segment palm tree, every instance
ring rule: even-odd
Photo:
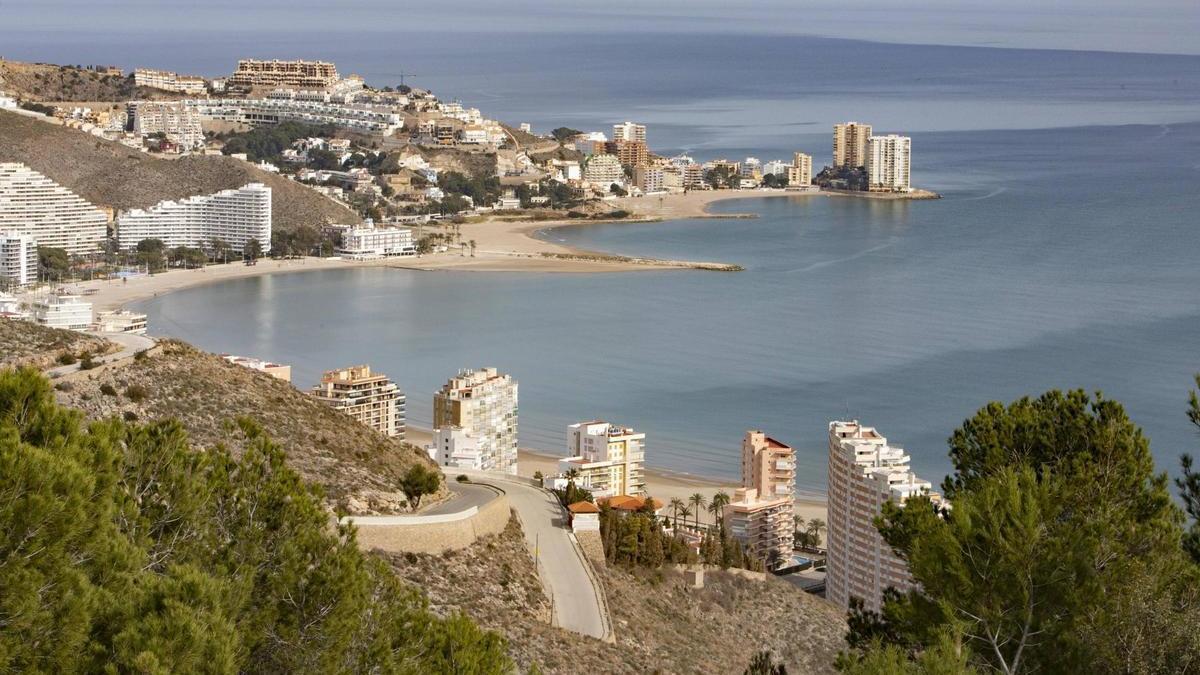
[[[692,510],[685,504],[679,508],[679,515],[683,517],[685,524],[688,517],[692,515]]]
[[[716,493],[713,497],[710,505],[710,509],[713,513],[714,519],[719,526],[723,527],[723,510],[731,501],[730,496],[723,490]]]
[[[699,515],[706,505],[707,501],[701,493],[694,493],[688,500],[695,510],[695,526],[698,531],[699,528]]]
[[[468,241],[471,252],[471,257],[475,257],[475,253],[477,244],[476,245],[476,240],[472,239]]]
[[[670,504],[674,517],[674,523],[673,527],[676,532],[678,532],[678,519],[680,510],[686,508],[685,502],[680,497],[675,497],[671,499]]]
[[[826,523],[820,518],[814,518],[809,521],[807,530],[811,538],[811,542],[814,547],[819,547],[821,540],[821,532],[826,529]]]

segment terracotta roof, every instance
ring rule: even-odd
[[[618,495],[602,500],[610,507],[614,509],[626,511],[637,511],[644,507],[645,499],[627,495]],[[651,498],[654,510],[661,510],[666,504],[659,499]]]
[[[568,510],[573,513],[581,514],[582,513],[599,513],[600,509],[593,503],[585,501],[581,501],[570,504]]]

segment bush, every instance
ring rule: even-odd
[[[470,478],[464,474],[457,475],[456,481],[460,483],[466,483],[470,482]]]
[[[145,400],[148,395],[148,390],[142,385],[138,384],[134,384],[126,387],[124,394],[131,401],[135,403],[139,403]]]
[[[132,411],[125,411],[123,414],[123,419],[127,422],[132,422],[137,421],[138,417],[136,413]]]
[[[101,365],[96,361],[95,361],[91,353],[86,351],[80,356],[79,366],[81,370],[89,370]]]
[[[64,381],[65,382],[59,382],[54,385],[55,389],[59,391],[65,392],[69,392],[73,391],[74,387],[72,383]]]
[[[61,365],[74,365],[78,360],[75,355],[69,352],[63,352],[57,357],[56,362]]]
[[[105,395],[110,396],[116,396],[117,392],[115,388],[110,384],[106,383],[100,386],[100,392]]]

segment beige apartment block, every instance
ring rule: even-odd
[[[238,62],[237,68],[227,81],[227,87],[287,87],[301,89],[318,89],[330,87],[341,80],[334,63],[319,61],[291,60],[292,61],[243,59]]]
[[[311,394],[331,407],[386,435],[403,439],[405,434],[405,397],[396,384],[383,374],[373,373],[368,365],[358,365],[325,372],[319,384],[313,387]]]
[[[788,183],[789,187],[804,187],[812,185],[812,156],[801,152],[795,152],[792,165],[788,167],[787,171]]]
[[[793,547],[793,529],[795,466],[795,454],[793,448],[765,435],[761,430],[746,431],[742,445],[742,487],[736,491],[733,501],[725,507],[725,519],[731,533],[745,545],[751,554],[769,563],[783,563],[789,558]]]
[[[826,598],[842,609],[848,609],[851,597],[862,599],[867,610],[880,611],[884,589],[893,587],[903,592],[912,588],[913,582],[904,561],[896,557],[876,529],[873,521],[888,500],[903,506],[912,496],[928,495],[938,504],[941,496],[932,492],[930,483],[920,480],[909,468],[910,457],[903,449],[891,446],[874,428],[861,426],[857,421],[832,421],[829,425],[828,503],[828,545]]]
[[[433,402],[434,428],[456,427],[475,440],[480,459],[480,470],[505,472],[516,475],[517,469],[518,383],[511,376],[490,368],[461,370],[435,393]]]
[[[574,470],[578,472],[577,485],[592,492],[595,497],[609,497],[623,495],[635,496],[645,494],[644,462],[645,458],[645,433],[640,433],[631,428],[612,424],[599,420],[569,425],[567,429],[567,447],[568,457],[560,460],[558,465],[560,472],[564,473]]]
[[[853,168],[865,166],[867,161],[868,141],[872,133],[872,126],[855,122],[845,122],[834,126],[833,153],[834,168],[848,167]]]

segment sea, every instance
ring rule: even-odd
[[[579,226],[542,231],[539,236],[596,251],[739,263],[744,272],[662,271],[609,274],[484,273],[349,269],[258,277],[193,288],[139,303],[156,334],[180,337],[204,348],[291,363],[298,387],[314,384],[322,370],[364,362],[393,377],[407,393],[410,424],[428,426],[434,389],[462,367],[495,366],[519,379],[521,445],[558,453],[570,422],[599,417],[647,432],[647,463],[675,471],[736,480],[743,431],[758,428],[798,449],[798,488],[815,496],[824,493],[828,421],[858,418],[909,451],[917,474],[937,484],[951,470],[945,440],[961,422],[990,401],[1009,401],[1055,388],[1080,388],[1119,400],[1149,437],[1160,470],[1177,473],[1179,453],[1200,451],[1200,440],[1184,412],[1200,361],[1200,55],[1108,52],[1102,40],[1090,50],[1025,48],[1045,35],[994,46],[903,44],[724,26],[721,21],[656,20],[636,31],[584,15],[555,16],[555,31],[510,21],[499,31],[434,33],[376,28],[350,38],[354,12],[329,26],[259,31],[178,26],[174,31],[124,26],[74,41],[48,26],[0,32],[5,58],[153,66],[211,75],[229,72],[238,56],[326,58],[378,85],[405,82],[482,109],[486,115],[544,132],[559,126],[601,131],[627,119],[647,124],[650,147],[660,154],[773,160],[805,152],[828,164],[833,122],[854,120],[913,137],[912,182],[944,196],[936,201],[887,201],[821,196],[750,198],[717,203],[716,213],[754,213],[757,218]]]

